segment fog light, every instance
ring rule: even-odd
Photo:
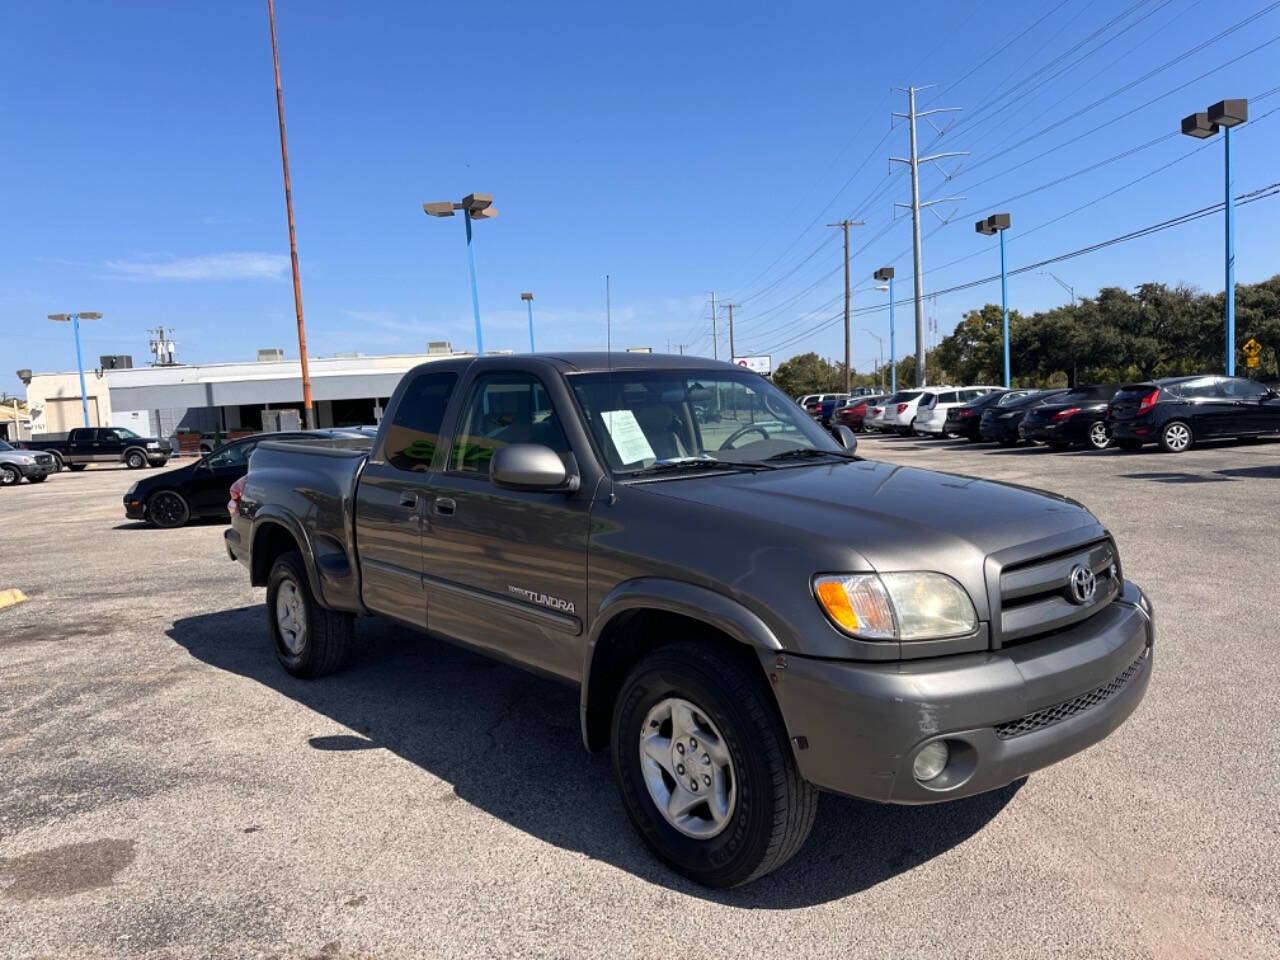
[[[913,771],[915,778],[921,782],[927,782],[934,779],[942,773],[948,763],[950,751],[944,741],[934,741],[923,748],[918,754],[914,762]]]

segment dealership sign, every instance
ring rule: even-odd
[[[771,375],[771,356],[749,356],[747,357],[735,357],[733,361],[735,364],[746,368],[763,376],[767,376]]]

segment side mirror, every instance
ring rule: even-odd
[[[514,490],[537,491],[548,491],[555,490],[571,492],[577,489],[578,477],[569,475],[560,456],[549,448],[539,444],[511,444],[497,449],[492,456],[490,470],[490,479],[497,486]]]
[[[853,431],[848,426],[841,424],[837,424],[832,430],[833,436],[841,446],[849,453],[856,453],[858,442],[857,438]]]

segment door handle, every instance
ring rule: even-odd
[[[417,492],[413,491],[402,491],[400,495],[399,502],[402,507],[406,507],[416,509],[419,503],[419,496]]]
[[[456,508],[456,503],[452,498],[440,497],[435,499],[432,505],[432,512],[439,516],[450,516],[454,515]]]

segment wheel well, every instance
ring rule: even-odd
[[[619,613],[605,627],[597,641],[587,682],[587,708],[584,720],[587,748],[595,752],[609,746],[614,702],[626,676],[639,660],[656,649],[681,641],[697,639],[714,643],[731,655],[756,664],[752,648],[718,629],[693,617],[661,610],[639,609]]]
[[[264,523],[255,534],[251,551],[252,568],[251,573],[251,583],[255,586],[265,586],[272,567],[277,559],[284,553],[300,550],[300,546],[290,531],[279,523]]]
[[[131,446],[126,448],[122,456],[126,458],[133,453],[139,453],[143,456],[144,460],[147,456],[145,448],[135,446]]]

